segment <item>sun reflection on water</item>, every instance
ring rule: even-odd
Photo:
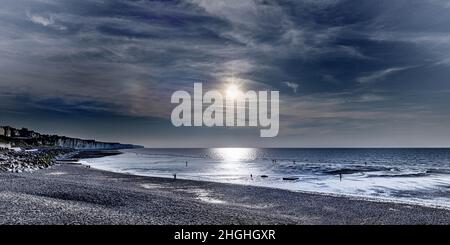
[[[255,158],[255,152],[256,150],[252,148],[215,148],[214,147],[213,152],[216,156],[224,161],[229,162],[252,160]]]
[[[213,156],[221,162],[218,164],[216,169],[217,173],[221,173],[225,176],[230,180],[234,178],[240,178],[243,176],[251,176],[252,172],[248,167],[248,162],[254,160],[256,156],[256,149],[250,148],[215,148],[211,149]]]

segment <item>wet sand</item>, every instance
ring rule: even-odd
[[[159,225],[188,224],[450,224],[450,210],[411,205],[365,201],[350,198],[301,193],[268,188],[206,182],[134,176],[98,170],[79,165],[61,164],[30,173],[0,173],[0,224],[155,224]]]

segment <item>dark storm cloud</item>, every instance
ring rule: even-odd
[[[223,84],[232,80],[249,89],[273,89],[281,91],[281,135],[278,141],[267,141],[267,145],[306,145],[320,141],[335,142],[352,145],[350,138],[360,145],[373,134],[388,145],[391,128],[401,131],[397,136],[411,135],[411,131],[421,127],[441,129],[450,122],[448,109],[442,105],[450,102],[447,96],[450,86],[446,79],[450,74],[450,4],[443,0],[421,1],[416,0],[376,1],[314,0],[293,1],[249,0],[216,1],[212,0],[159,1],[135,0],[4,0],[0,12],[0,108],[4,122],[14,122],[15,115],[27,115],[24,120],[36,121],[38,111],[51,111],[94,118],[100,123],[111,117],[121,118],[121,125],[131,125],[133,121],[143,122],[135,130],[148,131],[151,138],[157,120],[166,134],[164,142],[169,142],[175,131],[167,121],[171,110],[169,99],[172,92],[179,89],[190,89],[193,82],[204,82],[209,87],[222,88]],[[444,144],[450,143],[431,134],[416,132],[418,138]],[[187,130],[180,133],[188,136],[200,133]],[[242,139],[243,144],[256,141],[247,136]],[[205,133],[202,143],[209,144]]]

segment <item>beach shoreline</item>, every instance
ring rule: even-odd
[[[428,208],[441,209],[450,211],[450,207],[445,205],[429,203],[425,203],[421,200],[411,200],[407,201],[403,199],[399,199],[384,197],[378,197],[358,195],[347,194],[343,193],[323,192],[316,191],[298,190],[285,189],[280,187],[247,184],[233,183],[229,183],[217,181],[196,179],[185,178],[181,176],[177,176],[177,180],[188,181],[201,182],[214,183],[226,185],[248,186],[251,187],[264,188],[268,189],[286,191],[294,193],[298,193],[310,195],[317,195],[333,197],[342,198],[347,198],[356,201],[363,201],[383,203],[388,203],[404,205],[410,205],[423,207]],[[140,177],[155,178],[159,179],[173,180],[173,177],[155,176],[134,174],[102,169],[93,167],[89,164],[77,162],[71,164],[78,164],[95,170],[108,172],[127,175]]]
[[[397,189],[398,193],[394,195],[371,195],[364,192],[356,193],[349,191],[336,189],[332,190],[325,188],[308,188],[308,182],[301,181],[305,176],[299,177],[293,174],[295,181],[291,181],[286,178],[290,176],[289,173],[281,175],[275,176],[271,173],[265,172],[255,175],[243,176],[248,178],[244,181],[231,181],[220,178],[216,179],[210,178],[205,178],[201,175],[183,174],[183,169],[179,172],[176,170],[172,171],[178,179],[197,181],[201,181],[249,186],[262,187],[279,190],[308,194],[350,198],[359,201],[381,202],[420,206],[450,210],[450,206],[448,202],[419,195],[415,196],[405,191],[401,193],[402,189]],[[146,172],[130,171],[125,167],[119,166],[115,166],[116,163],[120,163],[126,166],[131,166],[126,164],[128,160],[133,161],[132,157],[118,158],[120,159],[111,158],[105,162],[99,161],[103,164],[98,164],[95,159],[89,157],[91,153],[85,151],[79,153],[78,158],[86,161],[79,161],[80,164],[84,164],[90,167],[102,170],[118,173],[129,174],[137,176],[163,178],[173,179],[173,175],[161,174],[156,174],[150,171]],[[126,151],[116,151],[110,152],[98,151],[94,155],[107,156],[121,155],[131,152]],[[396,182],[391,185],[384,186],[386,192],[395,190]],[[184,166],[184,159],[171,159],[170,162],[178,162]],[[330,176],[329,172],[324,172],[323,176]],[[337,187],[342,181],[343,175],[340,182],[334,183]],[[371,167],[375,169],[378,166],[364,166],[367,168]],[[178,167],[175,163],[171,165],[176,169]],[[345,173],[345,180],[350,180]],[[270,175],[271,182],[266,181]],[[340,175],[334,174],[337,180]],[[286,184],[296,183],[296,186]],[[380,190],[373,190],[382,193],[381,187]],[[365,190],[363,185],[360,190]],[[364,173],[364,170],[360,170],[360,173]],[[195,164],[189,163],[190,167]],[[273,182],[279,180],[275,185]],[[265,176],[264,180],[261,176]],[[441,196],[445,196],[444,192]],[[383,166],[378,168],[385,168]],[[185,168],[190,170],[192,168]]]
[[[446,209],[407,204],[361,200],[350,197],[308,193],[261,187],[201,181],[138,176],[112,172],[90,168],[86,166],[65,163],[29,173],[0,173],[0,211],[0,223],[5,224],[142,224],[165,225],[214,224],[303,224],[310,225],[323,224],[328,225],[343,224],[450,224],[450,211]]]

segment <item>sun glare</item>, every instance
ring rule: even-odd
[[[226,94],[228,98],[235,99],[238,97],[241,92],[238,86],[234,84],[230,84],[232,85],[229,85],[226,91]]]

